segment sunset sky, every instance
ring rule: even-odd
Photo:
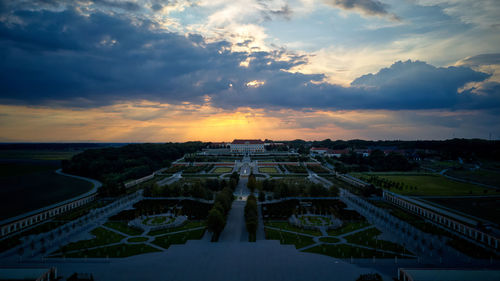
[[[395,139],[500,138],[500,4],[498,0],[230,0],[167,1],[155,0],[119,1],[109,0],[78,1],[68,0],[2,0],[0,4],[0,142],[29,141],[52,142],[155,142],[196,140],[207,141],[229,141],[235,138],[288,139]]]

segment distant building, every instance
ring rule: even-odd
[[[312,147],[310,150],[310,154],[313,156],[319,155],[323,155],[327,153],[329,149],[328,148],[318,147]]]
[[[246,140],[242,139],[235,139],[230,145],[230,152],[233,153],[248,153],[265,152],[264,142],[262,140],[258,139],[250,139]]]
[[[334,157],[339,158],[343,155],[345,155],[349,154],[349,149],[345,148],[347,149],[337,150],[329,150],[328,155],[330,157]]]
[[[335,157],[339,158],[343,155],[345,155],[349,153],[349,149],[335,150],[330,149],[321,147],[312,147],[310,150],[310,155],[313,156],[317,156],[319,155],[329,157]]]
[[[370,156],[371,152],[371,150],[367,149],[356,149],[354,152],[359,155],[364,156],[362,157],[366,157]]]

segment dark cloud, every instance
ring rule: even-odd
[[[324,0],[327,4],[341,9],[348,10],[354,10],[359,12],[365,15],[372,16],[382,16],[391,18],[393,20],[400,21],[399,17],[395,15],[388,12],[387,9],[387,5],[377,0]]]
[[[287,69],[304,61],[299,56],[288,62],[274,62],[273,57],[280,53],[253,53],[252,67],[245,69],[238,65],[247,58],[247,54],[224,51],[230,46],[228,42],[205,43],[203,37],[196,35],[184,36],[172,33],[155,31],[152,22],[132,23],[128,19],[101,13],[94,13],[89,16],[84,16],[75,11],[67,10],[62,12],[42,11],[19,11],[14,14],[24,23],[19,25],[4,22],[0,23],[0,54],[3,59],[0,69],[0,97],[4,100],[19,100],[34,103],[38,103],[57,100],[78,100],[97,105],[122,99],[144,98],[153,100],[198,102],[206,95],[212,95],[229,87],[229,83],[243,83],[245,75],[249,72],[262,70],[278,72],[280,68]]]
[[[48,11],[19,11],[14,14],[23,24],[0,22],[0,101],[4,103],[87,106],[99,106],[127,100],[146,100],[173,103],[189,102],[197,104],[204,103],[208,95],[215,107],[230,108],[245,106],[257,108],[378,109],[431,109],[435,108],[458,109],[500,108],[498,89],[494,84],[480,95],[467,91],[460,93],[456,91],[468,82],[484,81],[489,75],[466,67],[437,68],[422,62],[399,62],[374,74],[365,75],[355,80],[350,88],[320,82],[325,76],[287,72],[293,67],[307,62],[305,57],[287,53],[283,50],[270,52],[236,53],[227,51],[229,43],[223,42],[207,43],[202,36],[194,34],[187,36],[158,31],[152,22],[146,21],[132,23],[129,19],[98,12],[85,16],[72,9],[60,12]],[[246,84],[254,80],[264,82],[254,87]],[[246,58],[251,58],[248,67],[239,66]],[[290,58],[287,62],[280,59],[285,53]]]
[[[496,65],[500,64],[500,53],[495,53],[491,54],[482,54],[466,58],[458,62],[459,65],[467,66],[472,67],[476,67],[482,65]]]
[[[113,0],[92,0],[93,3],[99,5],[105,6],[113,8],[118,8],[129,11],[137,11],[142,7],[136,3],[131,1]]]
[[[262,87],[255,89],[246,87],[226,90],[216,96],[214,100],[218,103],[227,106],[240,106],[249,105],[257,107],[263,105],[279,107],[302,108],[359,109],[388,109],[392,110],[413,109],[461,109],[500,108],[500,95],[496,94],[496,88],[479,95],[466,91],[458,94],[458,89],[462,88],[466,83],[483,81],[488,78],[489,74],[478,72],[466,67],[457,67],[437,68],[423,62],[406,61],[394,63],[391,67],[382,69],[378,73],[365,75],[354,80],[351,87],[344,87],[322,83],[310,83],[309,76],[297,73],[293,74],[285,72],[273,75],[273,79],[266,79],[264,74],[254,79],[267,81]]]
[[[277,9],[273,7],[269,7],[267,1],[260,0],[258,2],[261,8],[261,13],[264,20],[270,21],[274,19],[275,18],[283,18],[287,20],[290,20],[291,16],[292,16],[293,12],[289,5],[285,4],[278,9]]]
[[[282,17],[288,20],[290,19],[293,13],[291,9],[288,4],[283,5],[280,9],[274,10],[269,10],[270,13],[275,16]]]
[[[78,1],[70,0],[3,0],[5,7],[12,11],[27,9],[33,10],[40,9],[45,9],[56,10],[79,4]],[[85,4],[92,4],[98,8],[110,8],[121,9],[126,11],[133,12],[137,11],[141,9],[141,5],[133,1],[115,0],[90,0]]]

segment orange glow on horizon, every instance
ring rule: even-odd
[[[198,105],[186,103],[178,105],[164,104],[145,101],[116,104],[92,109],[36,107],[9,105],[0,105],[1,118],[0,123],[0,142],[143,142],[224,141],[231,141],[236,138],[287,140],[299,139],[308,140],[365,138],[366,139],[401,139],[401,135],[411,140],[412,135],[422,138],[422,132],[446,137],[452,134],[449,128],[436,126],[426,127],[412,126],[399,119],[407,113],[380,110],[374,111],[342,111],[310,110],[294,110],[288,109],[274,110],[239,108],[231,111],[213,107],[208,104]],[[474,116],[475,112],[418,112],[418,116],[427,117],[431,116],[442,117],[470,114]]]

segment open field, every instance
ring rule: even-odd
[[[0,159],[6,159],[29,160],[59,160],[70,159],[72,156],[81,152],[81,150],[0,150]]]
[[[479,195],[500,195],[500,194],[487,188],[472,184],[454,181],[438,174],[418,173],[366,173],[365,176],[374,175],[387,180],[403,184],[403,189],[391,188],[390,191],[403,195],[420,196],[456,196]],[[415,188],[408,188],[406,187],[417,187]]]
[[[219,174],[225,173],[229,173],[234,169],[231,167],[216,167],[212,172],[212,173]]]
[[[438,172],[444,169],[447,169],[460,167],[460,165],[458,162],[454,161],[432,161],[428,160],[430,161],[422,161],[421,165],[426,168],[434,170],[437,172]]]
[[[472,171],[468,170],[450,170],[446,172],[446,175],[462,179],[469,181],[476,182],[489,185],[496,186],[500,188],[500,172],[482,169]]]
[[[278,173],[278,169],[277,171],[276,167],[259,167],[258,169],[260,173],[267,173],[276,174]]]
[[[86,181],[57,174],[54,172],[58,167],[54,163],[18,162],[12,162],[8,163],[2,162],[0,166],[0,219],[4,219],[47,206],[70,198],[86,192],[92,188],[92,184]]]
[[[487,220],[500,225],[500,197],[491,197],[489,198],[439,198],[425,199],[427,200],[441,205],[445,207],[457,210],[461,212]]]

